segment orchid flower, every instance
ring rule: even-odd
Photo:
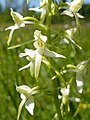
[[[84,17],[77,12],[81,9],[81,8],[84,1],[85,0],[73,0],[71,3],[67,2],[65,3],[70,7],[68,9],[62,12],[62,14],[69,15],[67,16],[74,17],[74,15],[79,16],[77,17],[82,18]]]
[[[30,67],[30,69],[31,75],[35,74],[35,78],[38,78],[39,73],[42,60],[44,55],[50,57],[59,57],[64,58],[66,57],[53,51],[51,51],[47,48],[46,48],[45,44],[47,40],[47,37],[41,34],[41,31],[37,30],[34,32],[34,40],[35,38],[34,47],[37,49],[35,50],[29,49],[25,49],[25,53],[22,53],[18,56],[22,57],[27,56],[27,57],[30,62],[29,64],[19,69],[20,70],[22,70],[26,68]]]
[[[40,0],[40,7],[34,8],[29,8],[30,12],[31,11],[41,12],[41,14],[40,18],[43,22],[46,15],[46,13],[48,9],[48,0]],[[54,8],[54,4],[52,2],[51,6],[52,10]]]
[[[41,16],[40,19],[43,19],[45,17],[47,9],[48,9],[47,4],[48,6],[48,0],[40,0],[40,7],[35,8],[31,8],[28,10],[39,12],[41,12]]]
[[[70,72],[75,72],[76,74],[76,83],[79,94],[80,93],[84,92],[83,91],[83,78],[86,72],[87,68],[88,67],[90,63],[89,64],[90,60],[90,59],[80,62],[77,66],[70,65],[68,66],[72,66],[69,68],[71,69],[63,70],[63,73]]]
[[[6,28],[5,30],[11,30],[10,35],[9,33],[9,37],[7,43],[9,46],[12,38],[13,33],[15,30],[20,28],[21,27],[25,27],[25,24],[33,24],[33,22],[27,21],[25,21],[23,16],[20,14],[16,12],[15,13],[11,7],[11,14],[13,21],[14,19],[15,25],[11,26]]]
[[[34,109],[35,105],[33,96],[32,95],[37,93],[37,91],[38,87],[35,87],[31,89],[31,88],[26,85],[22,85],[20,86],[16,86],[16,90],[20,93],[20,96],[22,100],[19,106],[18,111],[17,120],[19,120],[22,108],[24,105],[25,103],[25,107],[31,115],[34,115]]]
[[[77,70],[76,79],[76,83],[78,88],[78,92],[81,93],[83,92],[83,76],[85,75],[89,61],[90,60],[86,60],[81,62],[77,65],[78,72]]]
[[[61,101],[61,105],[60,108],[61,108],[61,113],[62,113],[62,115],[64,114],[65,111],[64,110],[70,111],[70,107],[69,107],[69,99],[70,101],[80,102],[80,99],[79,98],[75,98],[75,97],[69,97],[69,94],[70,94],[70,84],[67,84],[67,86],[62,88],[62,87],[60,91],[62,95],[58,95],[58,99],[63,100]],[[66,109],[65,108],[66,107]],[[66,106],[67,106],[67,107]]]
[[[78,29],[74,28],[70,28],[72,29],[68,29],[66,30],[62,40],[61,40],[60,44],[65,43],[65,44],[69,44],[69,41],[74,44],[74,45],[80,49],[82,49],[73,39],[73,35],[76,31]]]

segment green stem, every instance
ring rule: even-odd
[[[62,117],[60,109],[60,103],[58,97],[58,83],[56,79],[54,80],[52,80],[53,90],[53,96],[55,104],[57,116],[58,116],[58,120],[62,120]],[[48,0],[48,7],[47,20],[46,18],[47,21],[46,22],[48,31],[47,29],[48,42],[50,43],[50,35],[51,21],[51,8],[52,0]],[[60,79],[61,77],[61,75],[59,74],[60,73],[55,70],[54,72],[58,75],[59,75]],[[52,69],[53,71],[54,69],[54,68],[50,66]]]
[[[50,40],[50,33],[51,21],[51,8],[52,0],[48,0],[48,10],[47,19],[46,23],[47,21],[46,25],[47,24],[48,31],[47,32],[48,40]]]
[[[58,88],[57,90],[58,86],[58,83],[56,79],[54,80],[52,80],[53,88],[53,95],[56,108],[56,109],[58,120],[63,120],[60,109],[60,103],[58,97]]]
[[[44,63],[50,68],[53,70],[56,75],[56,76],[53,77],[56,78],[58,77],[60,79],[61,83],[61,84],[64,88],[66,85],[66,83],[63,77],[60,72],[59,72],[51,65],[49,61],[46,61],[48,60],[44,57],[42,61]]]

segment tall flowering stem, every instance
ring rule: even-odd
[[[58,120],[62,120],[62,117],[60,109],[60,103],[58,97],[58,83],[56,79],[54,79],[53,81],[52,79],[53,91],[53,96],[55,104],[57,116],[58,116]],[[48,41],[50,44],[50,34],[51,20],[51,10],[52,0],[48,0],[48,8],[47,19],[46,23],[47,21],[46,25],[47,23],[48,32],[47,30]]]
[[[48,32],[47,30],[48,40],[51,40],[50,39],[50,33],[51,21],[51,8],[52,0],[48,0],[48,12],[47,21],[46,25],[47,23]],[[51,41],[49,41],[49,42],[50,42]]]

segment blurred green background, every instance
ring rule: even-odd
[[[19,95],[16,91],[15,86],[16,85],[26,84],[32,87],[36,85],[36,80],[30,76],[29,69],[19,72],[18,69],[28,63],[25,59],[23,59],[19,58],[19,54],[24,51],[24,48],[32,48],[34,47],[30,44],[32,43],[26,45],[19,48],[9,50],[6,43],[7,39],[8,39],[9,31],[5,31],[5,28],[9,26],[14,24],[10,15],[9,10],[7,10],[3,13],[0,13],[0,120],[16,120],[18,106],[21,100],[20,101]],[[57,46],[57,47],[58,48],[54,47],[53,48],[49,46],[51,50],[61,51],[59,52],[63,54],[68,58],[65,60],[61,60],[60,58],[60,65],[56,65],[55,67],[58,71],[63,65],[70,64],[74,64],[76,65],[81,61],[88,59],[90,56],[90,10],[90,6],[86,7],[84,6],[82,10],[80,11],[85,17],[85,19],[81,20],[81,30],[80,35],[79,37],[77,33],[75,36],[75,41],[84,49],[81,51],[75,47],[73,51],[71,47],[72,46],[66,45],[66,46],[58,44],[58,42],[54,42],[54,46],[58,45]],[[46,88],[45,92],[42,92],[36,95],[35,96],[35,105],[36,103],[35,112],[35,116],[31,116],[24,108],[22,111],[21,120],[52,120],[55,112],[55,107],[53,103],[54,101],[52,97],[49,92],[51,88],[52,84],[51,86],[50,76],[49,74],[50,72],[47,67],[43,64],[41,68],[40,79],[38,83],[40,85],[45,87]],[[83,102],[83,103],[88,104],[86,108],[84,109],[80,109],[80,111],[78,115],[75,119],[76,120],[90,120],[90,104],[89,106],[90,100],[90,69],[88,69],[86,75],[84,79],[84,87],[85,91],[81,97]],[[35,26],[29,26],[27,25],[26,27],[15,31],[13,37],[12,41],[11,46],[19,44],[23,42],[28,41],[33,39],[33,33],[35,29],[40,29]],[[65,29],[65,28],[74,27],[75,25],[74,19],[64,16],[60,16],[59,18],[59,13],[53,17],[52,22],[52,29],[54,29],[58,31],[58,32]],[[25,15],[30,15],[34,14],[26,11],[22,13],[25,17]],[[75,106],[71,106],[72,112],[76,109],[77,103]],[[58,59],[54,60],[53,61],[53,62],[58,63]],[[69,120],[73,120],[71,117],[66,119],[66,120],[71,119]],[[36,17],[40,17],[37,15],[36,13]],[[74,90],[77,88],[73,88]]]

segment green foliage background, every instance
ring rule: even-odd
[[[28,63],[25,63],[27,62],[19,58],[19,54],[23,51],[25,47],[30,48],[34,48],[30,44],[25,46],[20,47],[22,48],[10,49],[12,50],[7,49],[6,40],[8,39],[8,35],[9,31],[5,31],[4,29],[9,26],[13,24],[11,20],[10,15],[9,17],[6,10],[6,14],[0,14],[0,120],[16,120],[18,106],[20,102],[19,95],[16,91],[15,89],[15,85],[28,84],[26,85],[32,86],[36,84],[36,83],[35,79],[30,76],[29,69],[19,72],[18,69],[22,66]],[[29,115],[27,111],[23,109],[21,117],[21,120],[49,120],[54,119],[53,118],[55,111],[55,107],[53,104],[53,99],[51,95],[50,88],[52,87],[49,74],[50,72],[46,66],[42,64],[40,76],[40,80],[38,84],[43,85],[45,88],[45,92],[41,92],[37,95],[35,95],[35,101],[36,105],[35,110],[35,115],[34,117]],[[60,53],[64,53],[64,54],[67,58],[67,60],[61,60],[60,58],[60,65],[53,66],[58,70],[65,64],[71,64],[75,63],[76,65],[81,61],[89,58],[90,56],[90,25],[89,21],[88,23],[82,21],[81,24],[81,31],[80,38],[76,33],[75,38],[76,42],[83,48],[82,52],[76,48],[74,48],[77,53],[73,52],[72,48],[68,45],[66,46],[62,45],[62,47],[58,44],[57,48],[55,47],[51,48],[49,45],[50,49],[53,49],[60,50]],[[84,79],[84,84],[85,82],[84,89],[85,91],[81,97],[85,104],[89,104],[88,105],[85,109],[80,109],[80,110],[75,120],[89,120],[90,118],[90,73],[90,69],[88,69],[87,74]],[[13,39],[11,46],[16,45],[14,44],[19,44],[23,41],[24,42],[25,41],[32,40],[33,38],[33,33],[36,27],[32,26],[28,26],[25,28],[23,28],[19,30],[16,30]],[[63,17],[61,25],[56,23],[52,25],[52,29],[54,29],[60,31],[60,29],[65,29],[64,23],[67,27],[68,25],[71,27],[73,26],[67,19]],[[73,106],[71,102],[71,108],[72,112],[75,112],[76,108],[78,105],[77,103]],[[57,59],[52,61],[56,64],[58,60]],[[70,117],[68,118],[64,120],[66,120],[71,119],[69,120],[74,120]],[[72,86],[74,90],[77,87]],[[55,41],[54,46],[57,44]]]

